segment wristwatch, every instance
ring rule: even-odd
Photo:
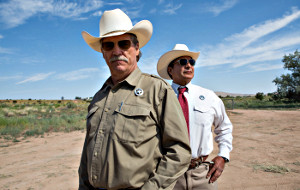
[[[225,163],[228,163],[229,161],[227,158],[223,157],[222,158],[224,159]]]

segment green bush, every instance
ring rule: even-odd
[[[258,99],[254,96],[246,97],[236,97],[233,99],[234,103],[234,109],[295,109],[300,108],[300,103],[296,102],[290,101],[287,99],[273,99],[273,93],[272,96],[264,96],[262,100]],[[231,99],[223,98],[222,99],[227,110],[228,109],[232,109],[232,106]]]
[[[85,119],[88,103],[84,101],[79,101],[77,104],[71,101],[66,103],[66,105],[64,106],[56,101],[51,101],[31,100],[29,105],[28,100],[24,101],[18,100],[18,103],[8,102],[1,102],[0,111],[0,134],[6,139],[16,142],[19,141],[15,138],[21,137],[36,136],[43,135],[44,133],[61,131],[68,132],[76,130],[85,130]],[[14,115],[10,118],[8,113],[12,113]],[[20,114],[24,112],[28,114]]]
[[[67,108],[72,109],[77,107],[77,105],[73,102],[68,102],[66,105]]]
[[[263,100],[264,98],[264,93],[260,92],[258,92],[255,96],[255,98],[259,100]]]

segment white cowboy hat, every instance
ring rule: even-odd
[[[157,66],[157,71],[160,76],[161,77],[168,80],[171,80],[170,76],[168,74],[167,69],[169,64],[174,60],[179,57],[185,56],[189,56],[193,58],[196,61],[199,56],[200,52],[193,52],[189,51],[188,47],[184,44],[176,44],[173,49],[174,50],[169,51],[162,55],[158,61]]]
[[[100,32],[100,36],[98,37],[91,36],[90,34],[84,31],[83,30],[82,35],[86,43],[92,48],[96,51],[101,52],[100,41],[103,38],[121,35],[127,33],[131,33],[136,35],[139,42],[139,48],[143,47],[150,39],[152,35],[153,28],[151,22],[147,20],[143,20],[139,22],[133,26],[131,20],[122,10],[118,9],[113,9],[115,10],[105,11],[103,14],[100,20],[99,27]]]

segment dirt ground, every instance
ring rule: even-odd
[[[231,161],[227,164],[222,176],[218,181],[220,190],[241,190],[273,190],[277,189],[300,190],[300,110],[294,111],[252,110],[234,110],[229,112],[229,116],[234,126],[233,138],[234,136],[233,146],[234,148],[231,154]],[[71,190],[78,188],[78,178],[77,171],[84,139],[84,132],[77,131],[70,133],[53,133],[46,135],[42,138],[28,138],[17,143],[7,146],[6,142],[0,141],[0,189],[5,190],[19,189],[26,190],[38,189],[49,190]],[[214,151],[210,159],[216,155],[216,151]],[[263,170],[269,167],[270,172]]]

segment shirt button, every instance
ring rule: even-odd
[[[108,108],[105,108],[105,112],[108,112],[109,111]]]
[[[95,151],[94,156],[97,157],[97,152],[96,153]]]
[[[103,130],[101,129],[99,129],[98,133],[101,134],[103,134]]]
[[[97,176],[95,174],[93,177],[94,180],[97,180]]]

